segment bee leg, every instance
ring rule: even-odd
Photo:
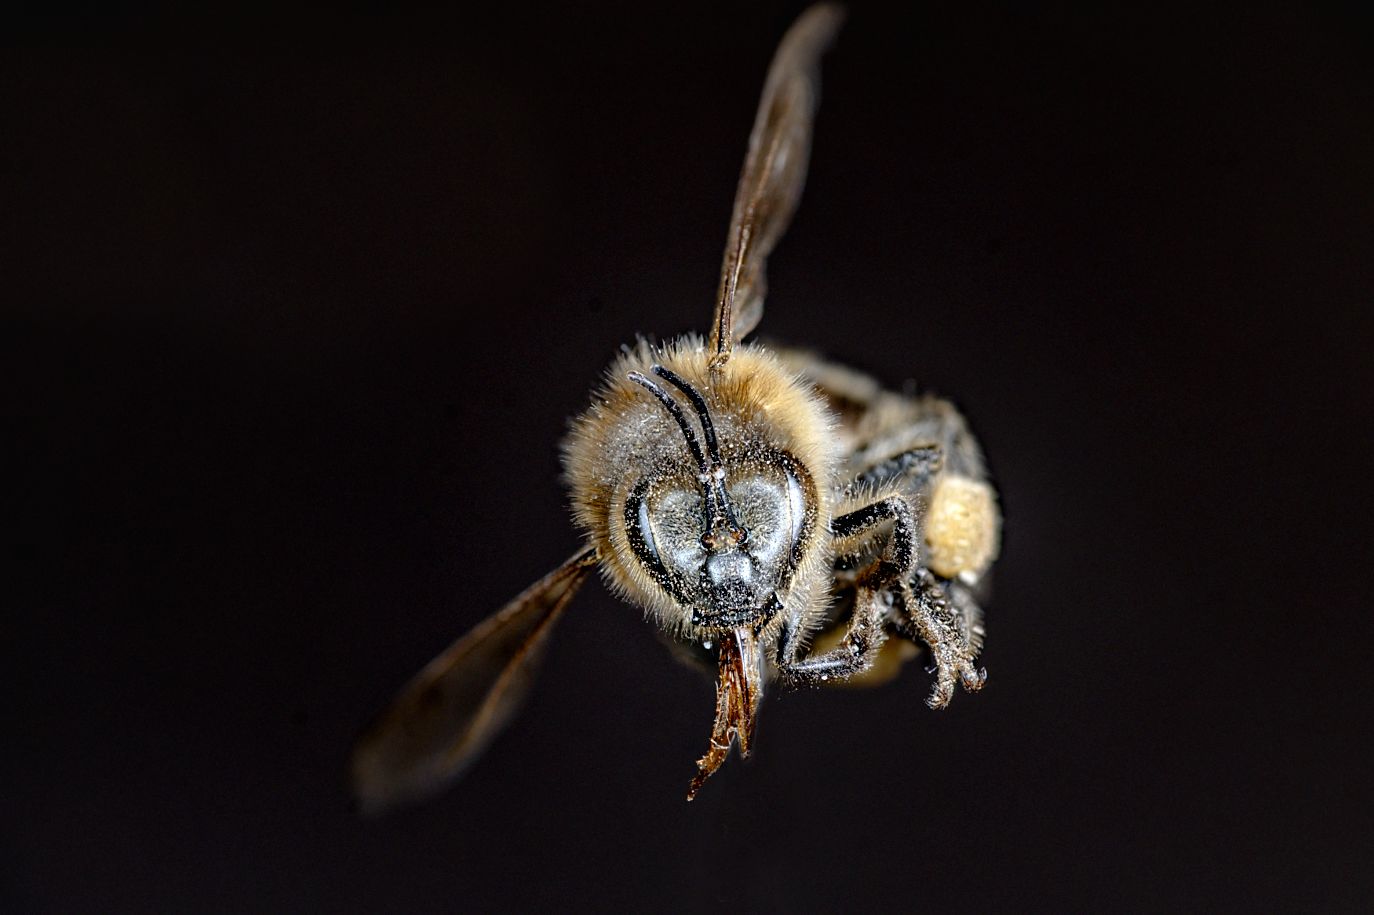
[[[951,701],[957,681],[969,692],[981,689],[986,679],[986,670],[975,666],[974,662],[982,645],[981,613],[968,590],[953,584],[948,592],[927,569],[921,569],[896,593],[901,612],[898,616],[898,628],[904,635],[929,647],[936,669],[936,683],[926,703],[933,709],[943,708]]]
[[[780,644],[779,675],[790,685],[811,685],[830,680],[842,680],[866,670],[873,662],[887,637],[885,623],[895,599],[894,593],[903,586],[915,562],[915,523],[911,507],[903,498],[892,496],[875,502],[835,519],[831,524],[831,533],[838,541],[876,534],[881,524],[891,522],[892,529],[881,558],[856,581],[856,600],[849,627],[841,643],[833,649],[803,658],[796,658],[797,642],[796,633],[786,632]]]
[[[849,483],[845,490],[847,495],[853,495],[867,488],[871,489],[891,484],[895,481],[903,481],[911,490],[922,490],[930,485],[931,480],[944,466],[944,452],[940,446],[931,444],[917,446],[875,462],[868,466]]]
[[[835,648],[811,656],[782,663],[778,666],[779,675],[787,686],[816,685],[832,680],[843,680],[862,672],[872,665],[888,636],[884,625],[886,607],[881,592],[864,587],[857,596],[854,613],[844,639]]]

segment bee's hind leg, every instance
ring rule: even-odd
[[[891,532],[881,557],[857,579],[855,605],[846,634],[838,646],[811,656],[798,658],[798,632],[785,630],[778,647],[778,673],[787,685],[812,685],[831,680],[843,680],[862,672],[872,665],[887,638],[886,622],[912,572],[916,559],[916,529],[912,509],[904,499],[891,495],[835,519],[831,524],[831,534],[839,541],[852,541],[876,535],[883,524],[891,523]]]
[[[923,568],[916,571],[909,584],[897,592],[901,610],[896,625],[904,635],[929,647],[935,667],[936,683],[926,703],[932,708],[943,708],[951,700],[958,682],[969,692],[981,689],[986,679],[986,670],[975,666],[974,662],[981,647],[983,632],[980,611],[971,593],[960,585],[951,582],[948,589],[929,571]]]

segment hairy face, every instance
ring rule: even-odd
[[[719,467],[713,475],[646,477],[635,486],[626,501],[624,519],[635,557],[696,628],[721,630],[756,622],[765,616],[795,571],[801,548],[815,525],[814,486],[794,459],[783,453],[771,453]]]
[[[605,560],[601,568],[613,590],[645,609],[657,625],[674,637],[706,642],[724,630],[752,624],[758,634],[778,635],[786,621],[811,609],[826,562],[828,522],[839,453],[824,402],[774,357],[744,346],[721,371],[713,371],[702,340],[689,338],[662,349],[643,344],[618,360],[588,410],[575,420],[564,450],[575,518]]]

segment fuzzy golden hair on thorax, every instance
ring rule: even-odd
[[[574,420],[563,444],[564,467],[576,523],[600,553],[604,577],[617,595],[644,606],[664,630],[686,638],[694,635],[677,602],[635,557],[624,518],[627,497],[648,476],[695,480],[700,473],[681,429],[656,398],[629,377],[632,373],[650,376],[657,365],[672,372],[698,390],[708,405],[727,470],[769,454],[788,454],[805,473],[814,514],[805,543],[799,545],[797,567],[780,599],[786,608],[800,610],[824,596],[816,585],[824,562],[836,472],[840,459],[832,432],[833,420],[818,395],[768,351],[752,345],[737,346],[727,364],[712,370],[704,339],[692,334],[659,346],[643,340],[623,353],[610,367],[589,408]]]

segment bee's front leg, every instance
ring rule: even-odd
[[[803,658],[797,658],[799,633],[786,628],[779,643],[778,670],[783,681],[794,686],[848,678],[865,670],[872,664],[887,637],[886,619],[897,595],[911,575],[916,559],[916,528],[911,506],[899,496],[889,496],[841,516],[831,522],[831,532],[836,541],[854,543],[862,538],[877,536],[883,525],[891,523],[891,530],[881,557],[857,578],[855,605],[849,626],[841,643],[833,649]]]
[[[932,708],[942,708],[951,701],[957,680],[970,692],[981,689],[986,679],[986,670],[975,666],[974,661],[981,645],[982,635],[980,615],[970,596],[963,595],[965,606],[960,606],[929,570],[919,569],[913,577],[909,586],[902,587],[897,594],[902,611],[898,626],[906,636],[929,646],[936,670],[936,684],[926,703]]]

